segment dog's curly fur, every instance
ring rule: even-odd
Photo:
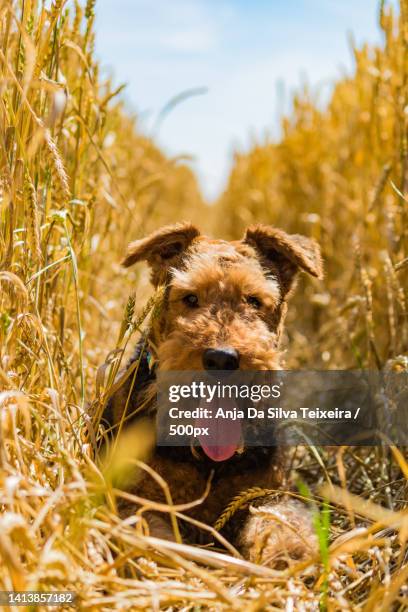
[[[162,228],[146,238],[130,244],[123,265],[128,266],[145,259],[150,266],[152,284],[166,286],[165,303],[149,338],[140,341],[128,366],[138,360],[136,384],[131,388],[131,376],[111,399],[104,416],[113,424],[121,420],[126,403],[132,412],[147,389],[154,390],[155,372],[149,365],[146,350],[147,342],[161,371],[203,370],[203,352],[208,348],[231,347],[239,354],[239,368],[243,370],[275,370],[280,368],[280,339],[287,308],[287,301],[294,287],[297,273],[303,270],[318,278],[322,277],[322,264],[319,247],[315,241],[299,235],[288,235],[280,229],[259,225],[248,228],[242,241],[227,242],[203,237],[197,228],[189,223],[181,223]],[[244,448],[225,461],[214,462],[200,449],[193,453],[190,448],[170,448],[156,446],[149,465],[169,484],[174,504],[183,504],[201,497],[212,473],[211,490],[204,502],[190,511],[191,516],[212,525],[226,506],[241,491],[255,486],[275,489],[281,487],[283,475],[281,453],[272,447]],[[302,558],[315,550],[316,543],[308,514],[301,504],[284,498],[280,501],[263,499],[260,507],[241,512],[227,525],[226,535],[252,560],[261,558],[275,566],[283,558]],[[160,502],[164,501],[162,489],[148,474],[136,486],[138,495]],[[160,515],[150,515],[149,526],[153,534],[171,538],[171,528]],[[194,294],[195,303],[189,305],[184,298]],[[190,541],[199,541],[197,534],[188,533]],[[154,421],[154,408],[148,413]],[[129,506],[123,512],[133,512]]]

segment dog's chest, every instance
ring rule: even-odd
[[[276,457],[268,456],[258,463],[253,461],[248,464],[243,461],[222,465],[216,464],[204,465],[198,461],[183,461],[155,454],[149,465],[165,480],[169,487],[172,499],[174,505],[187,505],[183,513],[211,526],[235,496],[244,491],[254,486],[268,488],[274,488],[280,480],[280,468],[276,461]],[[162,503],[166,503],[163,490],[153,478],[146,474],[137,487],[137,494],[144,498]]]

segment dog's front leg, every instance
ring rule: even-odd
[[[297,500],[289,498],[278,502],[266,499],[256,507],[251,507],[243,527],[238,538],[238,545],[245,557],[252,562],[261,563],[276,568],[281,568],[287,566],[294,561],[305,560],[317,554],[318,548],[317,538],[313,527],[311,515],[306,506]]]

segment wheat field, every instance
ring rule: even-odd
[[[217,546],[203,549],[151,539],[141,518],[150,500],[139,500],[134,518],[121,521],[117,511],[121,478],[131,448],[132,463],[146,459],[147,443],[143,431],[132,431],[132,438],[108,468],[96,453],[102,437],[101,415],[127,350],[154,315],[159,296],[150,296],[145,270],[123,271],[119,263],[127,243],[166,223],[187,219],[216,235],[222,226],[223,238],[238,238],[249,223],[266,222],[317,238],[323,249],[326,273],[324,282],[301,282],[290,309],[285,341],[288,367],[408,369],[408,1],[402,0],[398,11],[381,1],[378,9],[383,41],[379,48],[355,48],[355,73],[338,81],[327,107],[321,109],[307,89],[296,96],[291,113],[283,118],[280,142],[260,142],[247,152],[236,153],[227,188],[215,206],[206,204],[185,158],[167,158],[141,130],[122,102],[121,91],[103,77],[94,50],[96,1],[80,2],[25,0],[0,0],[0,590],[74,590],[79,610],[325,610],[408,610],[408,463],[405,448],[307,448],[293,451],[287,475],[302,482],[300,490],[314,510],[320,545],[320,557],[279,571],[248,563]]]

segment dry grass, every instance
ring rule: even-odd
[[[380,17],[385,47],[354,49],[356,74],[337,83],[327,109],[320,111],[314,103],[312,93],[305,91],[294,99],[292,115],[282,121],[282,137],[279,143],[258,145],[247,154],[237,154],[227,189],[219,205],[224,227],[229,222],[229,236],[239,236],[246,224],[261,221],[284,227],[292,231],[314,236],[321,243],[325,259],[326,281],[320,284],[302,283],[296,299],[292,305],[288,327],[294,329],[289,357],[293,367],[312,363],[322,368],[367,367],[383,366],[387,360],[408,352],[408,316],[406,292],[408,281],[408,139],[408,23],[393,15],[391,8],[382,7]]]
[[[220,552],[154,540],[146,535],[141,512],[150,502],[138,499],[139,511],[131,521],[120,521],[116,509],[124,453],[131,449],[141,470],[147,442],[143,430],[136,431],[113,467],[106,471],[95,456],[101,413],[127,344],[161,305],[157,295],[143,309],[139,297],[146,294],[146,278],[123,272],[118,265],[125,243],[170,220],[211,218],[213,225],[222,214],[222,228],[235,237],[248,222],[264,220],[315,236],[321,241],[327,262],[327,277],[323,285],[302,284],[290,314],[290,366],[363,367],[407,368],[408,338],[407,305],[408,81],[408,21],[394,19],[387,7],[380,9],[385,48],[356,50],[356,75],[338,83],[328,110],[318,111],[308,95],[297,98],[279,145],[260,145],[237,158],[226,193],[215,209],[205,209],[193,176],[181,160],[165,158],[152,142],[138,134],[136,120],[127,116],[109,82],[102,79],[93,52],[94,1],[68,14],[63,0],[55,0],[48,11],[36,0],[0,0],[0,259],[0,589],[73,589],[78,593],[80,610],[138,609],[315,610],[321,602],[331,610],[407,610],[407,461],[399,450],[311,449],[293,454],[291,467],[310,487],[319,511],[316,521],[321,541],[321,557],[307,565],[276,572]],[[171,509],[181,521],[185,509]]]

